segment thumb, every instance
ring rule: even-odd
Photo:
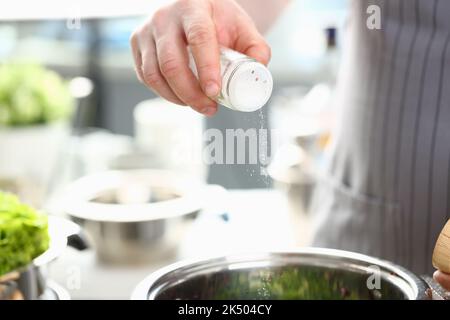
[[[448,291],[450,291],[450,275],[438,270],[433,275],[434,280],[439,283],[442,287]]]

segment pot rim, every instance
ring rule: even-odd
[[[61,199],[62,207],[64,212],[73,217],[90,221],[123,223],[151,221],[172,218],[186,215],[201,210],[205,205],[206,192],[211,191],[211,186],[175,173],[167,170],[159,169],[140,169],[136,170],[115,170],[92,174],[81,178],[68,187]],[[138,177],[140,181],[145,181],[149,186],[173,188],[180,196],[176,198],[153,203],[139,204],[108,204],[91,202],[90,200],[103,191],[117,187],[123,179],[128,179],[131,177]]]
[[[424,280],[405,268],[390,262],[359,253],[334,249],[310,247],[306,248],[291,250],[280,250],[267,252],[247,253],[241,253],[230,255],[222,255],[209,258],[193,259],[178,262],[162,268],[152,273],[139,283],[135,288],[131,296],[131,300],[154,300],[160,291],[169,286],[182,281],[177,276],[186,276],[190,271],[190,276],[192,277],[208,270],[230,270],[242,267],[248,268],[255,267],[270,266],[272,258],[285,259],[290,261],[309,258],[320,257],[327,259],[342,259],[341,264],[368,271],[370,266],[376,266],[380,268],[382,276],[390,282],[395,284],[406,295],[409,300],[428,300],[429,298],[426,291],[428,286]],[[324,262],[316,264],[322,266],[327,266]]]

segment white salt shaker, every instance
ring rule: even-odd
[[[272,94],[273,86],[273,81],[271,73],[264,65],[245,55],[230,49],[222,47],[220,51],[220,56],[222,85],[220,95],[215,100],[220,104],[233,110],[245,112],[252,112],[258,110],[266,104]],[[191,52],[190,54],[190,67],[197,77],[197,71]]]

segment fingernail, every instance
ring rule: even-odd
[[[205,88],[205,93],[208,97],[213,98],[219,95],[219,91],[220,89],[218,85],[214,82],[210,81],[212,82],[208,82]]]

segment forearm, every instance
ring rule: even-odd
[[[284,9],[291,0],[236,0],[242,7],[250,16],[254,21],[259,31],[264,34],[273,25]]]

